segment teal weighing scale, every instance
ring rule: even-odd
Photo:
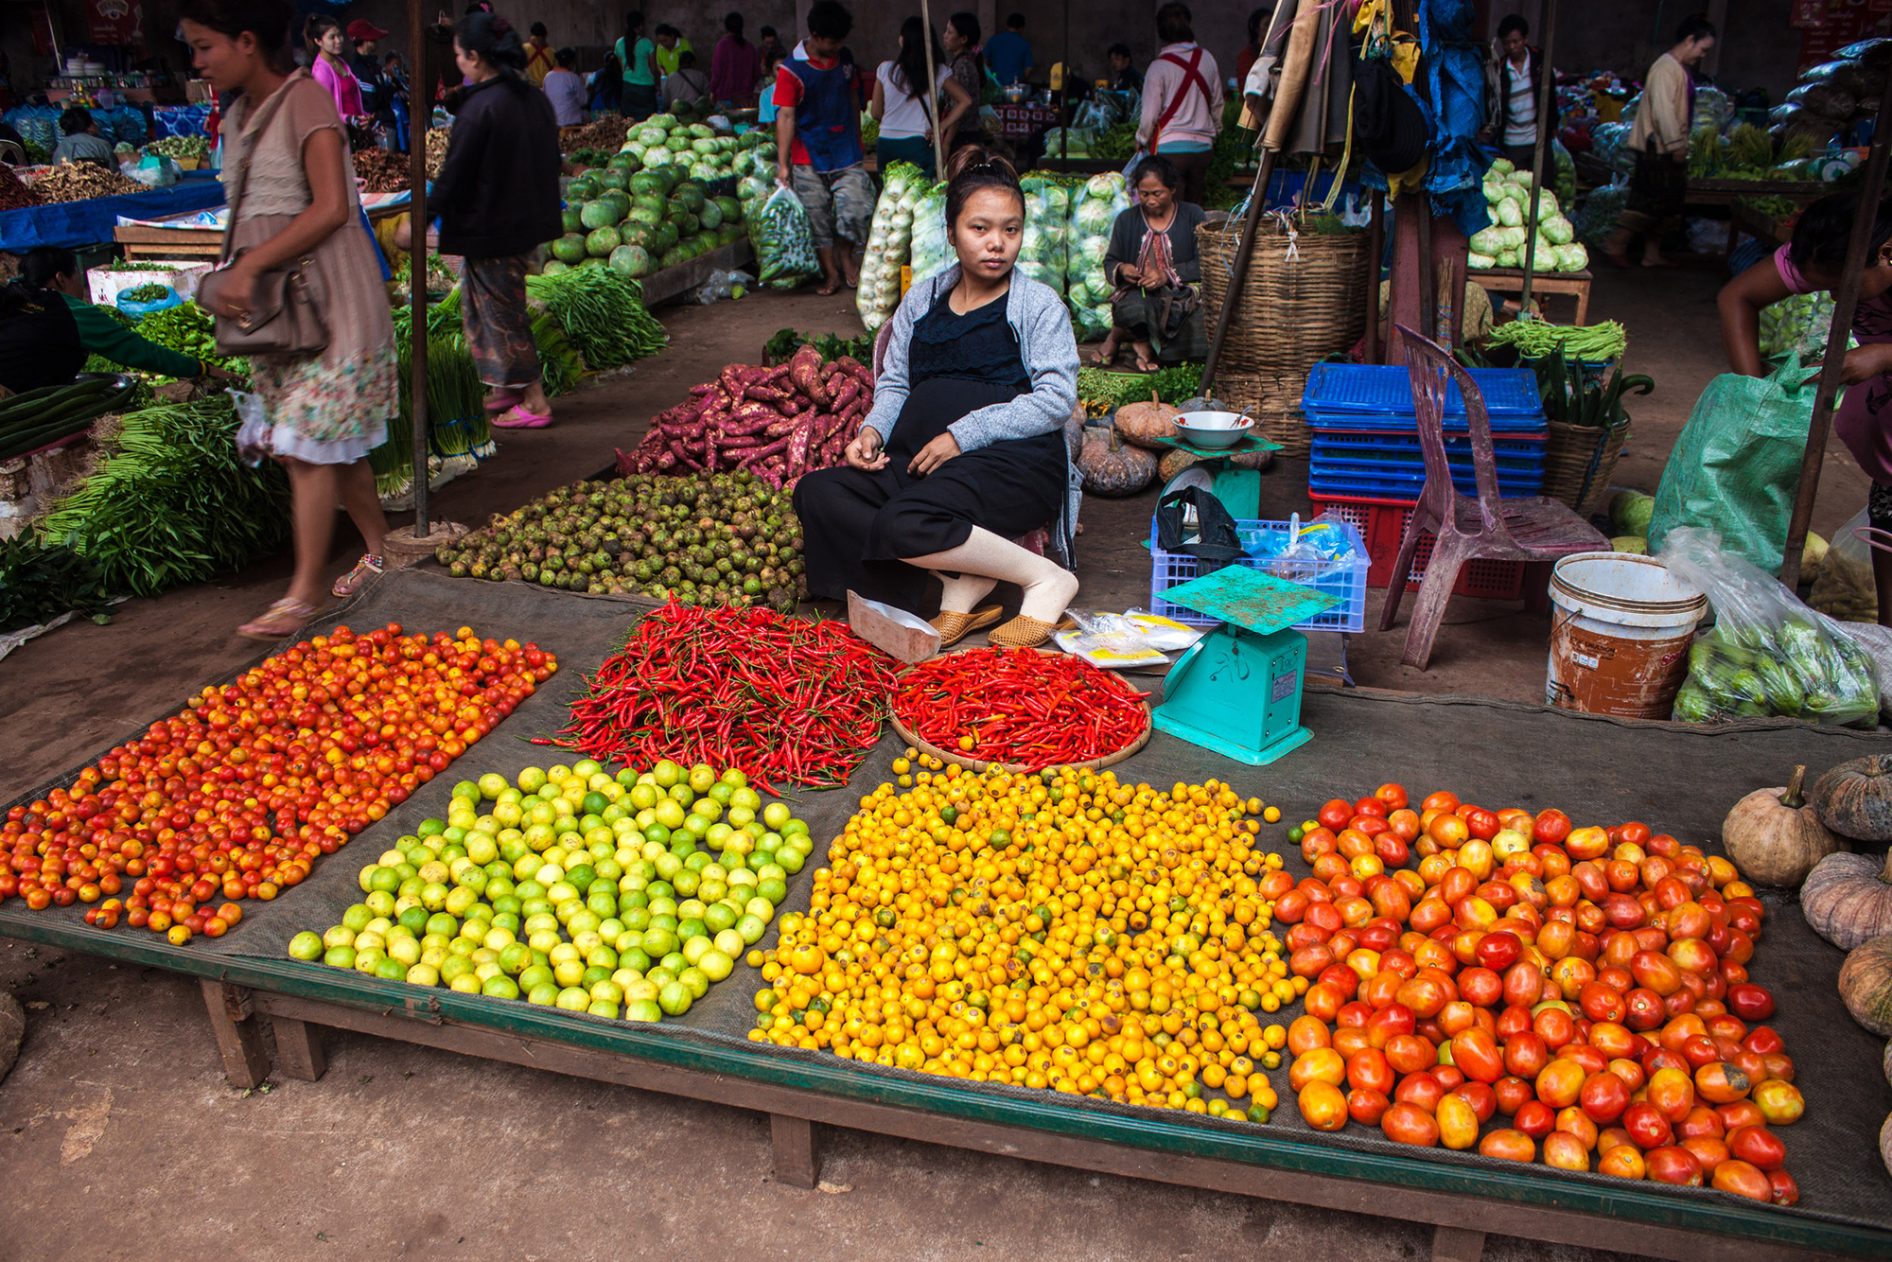
[[[1159,436],[1155,441],[1166,447],[1185,452],[1198,458],[1212,480],[1212,491],[1233,518],[1240,520],[1254,520],[1260,517],[1261,470],[1240,468],[1233,463],[1232,457],[1281,451],[1281,445],[1248,432],[1231,446],[1216,448],[1198,446],[1179,434]]]
[[[1267,765],[1307,742],[1313,735],[1299,723],[1308,644],[1305,635],[1290,628],[1342,602],[1338,597],[1234,564],[1167,590],[1162,598],[1219,622],[1177,660],[1165,680],[1163,701],[1152,714],[1155,728],[1248,765]]]

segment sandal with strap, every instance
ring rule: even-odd
[[[941,648],[949,647],[973,632],[996,624],[1002,616],[1002,609],[996,605],[989,605],[968,613],[953,611],[943,611],[929,623],[939,633]]]
[[[988,634],[988,641],[994,645],[1010,648],[1037,648],[1046,643],[1054,632],[1062,628],[1066,623],[1048,623],[1020,614]]]
[[[511,429],[541,429],[550,425],[553,419],[551,415],[534,413],[525,407],[523,403],[515,404],[499,415],[492,418],[490,423],[493,427]]]
[[[384,568],[383,559],[379,554],[364,553],[349,572],[337,580],[330,591],[336,598],[349,598],[383,573]]]
[[[291,598],[276,600],[261,616],[238,628],[237,634],[246,638],[274,642],[291,635],[314,618],[320,611],[317,607]]]

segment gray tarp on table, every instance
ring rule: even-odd
[[[1580,822],[1616,823],[1634,818],[1713,850],[1722,818],[1734,800],[1756,787],[1783,782],[1796,762],[1813,770],[1887,747],[1885,737],[1792,724],[1712,729],[1613,720],[1509,703],[1320,690],[1308,694],[1303,716],[1315,739],[1270,767],[1250,769],[1158,732],[1144,751],[1115,769],[1120,778],[1157,784],[1218,778],[1282,807],[1283,822],[1260,837],[1298,877],[1307,871],[1284,829],[1332,796],[1357,797],[1396,779],[1415,794],[1443,788],[1494,806],[1562,807]],[[360,895],[355,874],[422,819],[443,814],[453,783],[491,771],[506,774],[573,758],[527,739],[554,734],[587,675],[622,638],[643,609],[521,585],[455,580],[424,570],[388,576],[319,630],[344,622],[362,629],[392,621],[429,632],[470,624],[480,635],[534,640],[559,656],[561,671],[496,731],[344,851],[319,863],[311,879],[272,903],[247,902],[243,923],[225,938],[193,942],[191,950],[280,959],[295,932],[326,929]],[[1834,985],[1842,954],[1812,934],[1791,895],[1767,897],[1769,915],[1752,971],[1781,1001],[1774,1021],[1799,1065],[1807,1116],[1781,1133],[1804,1197],[1794,1214],[1892,1228],[1892,1206],[1875,1139],[1892,1097],[1880,1068],[1883,1044],[1848,1019]],[[792,879],[783,912],[807,907],[812,873],[864,794],[887,777],[899,747],[890,735],[873,752],[848,789],[789,795],[819,843],[810,865]],[[752,1022],[759,973],[742,965],[681,1020],[664,1023],[680,1037],[739,1041]],[[1268,1126],[1312,1144],[1415,1156],[1358,1124],[1335,1136],[1313,1132],[1298,1117],[1282,1069],[1271,1076],[1284,1103]],[[77,922],[80,909],[31,914],[15,899],[0,908],[0,926],[48,915]],[[1148,1116],[1150,1111],[1069,1096],[1071,1107]],[[1607,1189],[1621,1181],[1533,1167],[1546,1181],[1585,1179]],[[1433,1150],[1424,1160],[1490,1167],[1482,1156]],[[77,926],[105,954],[132,929],[103,933]],[[963,1083],[964,1090],[1023,1094],[1025,1089]],[[1664,1189],[1673,1196],[1720,1197],[1717,1192]],[[1203,1127],[1244,1126],[1200,1116]],[[558,1014],[577,1023],[599,1020],[579,1014]]]

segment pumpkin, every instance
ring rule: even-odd
[[[1888,1041],[1882,1061],[1882,1070],[1889,1084],[1892,1084],[1892,1041]]]
[[[1850,952],[1840,970],[1838,986],[1841,997],[1852,1017],[1863,1027],[1880,1036],[1892,1035],[1892,935],[1878,937]]]
[[[1838,765],[1821,777],[1814,787],[1813,800],[1826,827],[1843,837],[1854,841],[1874,843],[1892,842],[1892,755],[1873,755]]]
[[[1801,793],[1806,767],[1797,765],[1786,787],[1759,789],[1743,797],[1725,818],[1721,834],[1729,857],[1746,880],[1767,886],[1797,887],[1822,858],[1844,848],[1842,842],[1827,829]]]
[[[1830,854],[1814,866],[1799,891],[1805,919],[1823,939],[1847,951],[1892,932],[1892,859],[1842,851]]]
[[[1159,440],[1175,436],[1174,420],[1183,413],[1176,407],[1160,402],[1153,390],[1150,402],[1122,405],[1115,414],[1115,426],[1125,440],[1140,447],[1154,449],[1167,446]]]
[[[1081,448],[1075,463],[1082,476],[1084,492],[1107,497],[1123,497],[1133,495],[1145,489],[1156,476],[1158,459],[1152,452],[1123,444],[1115,425],[1087,426]]]
[[[1204,461],[1204,458],[1177,447],[1162,457],[1157,474],[1165,484],[1186,469]],[[1269,451],[1254,452],[1250,451],[1225,458],[1233,467],[1256,470],[1264,469],[1272,462],[1273,452]]]
[[[1882,1160],[1889,1174],[1892,1174],[1892,1115],[1888,1115],[1879,1134],[1879,1149]]]

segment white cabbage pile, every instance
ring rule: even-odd
[[[946,185],[943,181],[928,187],[923,180],[919,182],[919,194],[913,205],[911,227],[911,267],[913,283],[917,283],[954,261],[955,255],[948,236],[946,216]]]
[[[923,171],[912,162],[896,161],[883,174],[884,183],[874,213],[863,258],[856,297],[857,310],[866,329],[872,334],[896,311],[901,297],[901,273],[910,256],[915,207],[928,187]]]
[[[1025,177],[1020,183],[1025,196],[1025,226],[1017,266],[1024,274],[1049,286],[1061,295],[1066,292],[1068,264],[1067,229],[1071,191],[1066,181],[1054,177],[1032,174]]]
[[[1532,173],[1516,169],[1510,161],[1498,158],[1487,173],[1482,184],[1493,224],[1470,238],[1468,265],[1474,269],[1523,267],[1527,232],[1524,226],[1530,207]],[[1539,192],[1537,245],[1532,259],[1535,272],[1578,272],[1588,267],[1587,249],[1575,240],[1575,228],[1562,213],[1557,196],[1547,187]]]

